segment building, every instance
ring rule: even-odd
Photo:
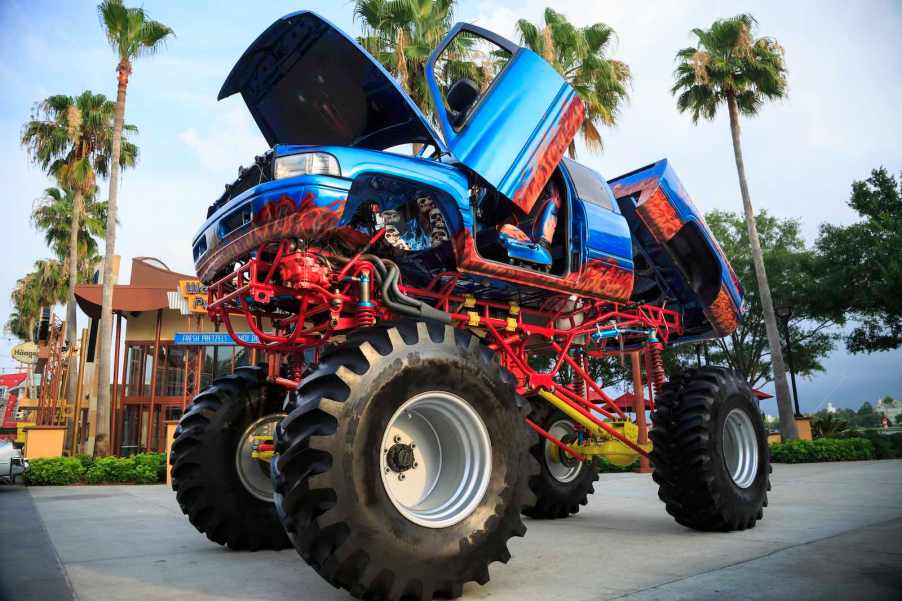
[[[193,396],[216,378],[233,372],[235,368],[264,360],[261,352],[235,345],[228,333],[218,331],[206,314],[206,291],[193,276],[172,271],[157,259],[141,257],[133,259],[130,280],[126,285],[115,285],[113,295],[114,327],[114,363],[112,369],[112,453],[123,455],[164,449],[165,422],[178,420]],[[76,298],[81,309],[94,320],[99,320],[102,288],[99,284],[83,284],[76,287]],[[89,338],[85,363],[86,373],[93,372],[96,334]],[[96,412],[96,399],[85,398],[90,408],[87,418],[88,424],[94,421],[91,411]],[[256,340],[252,334],[241,332],[241,336],[249,340]],[[90,433],[86,430],[82,444]]]
[[[0,375],[0,421],[0,440],[17,440],[19,436],[18,425],[18,418],[22,417],[19,405],[19,399],[24,391],[24,385],[28,374],[25,372]]]
[[[902,401],[895,399],[880,399],[874,405],[875,412],[886,416],[891,425],[896,423],[896,417],[902,413]]]

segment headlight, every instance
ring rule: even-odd
[[[330,154],[318,152],[310,152],[278,157],[274,162],[274,179],[281,179],[306,175],[327,175],[340,177],[341,173],[337,159]]]

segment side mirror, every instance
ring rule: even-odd
[[[458,80],[453,83],[447,93],[446,97],[448,108],[448,119],[451,125],[456,128],[463,124],[469,111],[479,96],[479,90],[474,81],[464,78]]]

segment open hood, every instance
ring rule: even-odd
[[[382,149],[406,143],[426,143],[445,151],[445,146],[416,105],[378,61],[351,38],[315,13],[301,10],[279,19],[255,40],[235,65],[219,92],[219,100],[240,92],[268,144],[333,145]]]

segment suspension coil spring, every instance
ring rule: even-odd
[[[356,306],[355,316],[359,327],[372,327],[376,322],[377,316],[375,305],[371,302],[370,287],[369,288],[370,276],[365,270],[359,277],[359,301]]]
[[[578,376],[577,374],[574,374],[574,381],[573,388],[577,396],[584,398],[586,397],[586,384],[583,378]],[[588,362],[588,358],[584,353],[580,353],[578,359],[578,360],[581,367],[587,374],[589,369]]]
[[[656,342],[649,345],[648,352],[651,359],[651,375],[655,396],[656,397],[660,396],[663,384],[667,381],[663,363],[662,350],[663,347],[660,343]]]
[[[372,303],[368,303],[365,305],[362,303],[358,303],[355,314],[358,327],[371,327],[376,323],[377,317],[376,310]]]

